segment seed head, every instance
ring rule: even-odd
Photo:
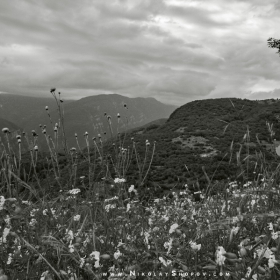
[[[77,138],[77,133],[75,133],[75,137]]]
[[[126,103],[125,105],[124,103],[124,107],[127,107]]]
[[[98,134],[98,137],[101,138],[101,134]]]
[[[42,128],[42,124],[40,124],[39,127]]]
[[[3,128],[2,130],[3,134],[4,132],[5,134],[10,132],[8,128]]]
[[[76,150],[75,146],[74,148],[73,146],[70,150],[70,151],[75,152]]]
[[[88,132],[84,132],[86,133],[83,135],[88,136]]]
[[[17,135],[16,138],[17,139],[21,139],[21,135]]]
[[[57,133],[57,129],[58,130],[56,126],[54,128],[55,133],[56,131]]]
[[[38,148],[37,144],[34,148],[34,149],[37,153],[38,150]]]
[[[92,140],[95,141],[96,139],[96,137],[93,137]]]
[[[120,118],[120,114],[118,112],[117,117]]]
[[[55,92],[56,88],[51,88],[50,90],[50,94],[51,93]]]
[[[19,144],[21,143],[21,139],[19,139],[17,140]]]
[[[45,110],[48,111],[48,106],[45,106]]]
[[[108,113],[104,112],[104,116],[108,115],[106,114]]]

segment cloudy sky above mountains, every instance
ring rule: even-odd
[[[230,1],[214,0],[205,1],[199,0],[72,0],[65,1],[48,0],[11,0],[0,2],[0,92],[37,96],[49,96],[49,88],[56,87],[66,99],[75,99],[101,93],[117,93],[132,97],[148,97],[152,96],[165,103],[181,105],[193,100],[220,97],[238,97],[252,99],[276,98],[280,96],[280,59],[275,50],[267,47],[267,38],[272,37],[280,39],[280,2],[276,0],[254,0],[250,1],[234,0]]]

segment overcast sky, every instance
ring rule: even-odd
[[[0,92],[38,96],[50,96],[49,89],[55,87],[60,90],[65,99],[78,99],[85,96],[103,93],[117,93],[132,97],[154,97],[160,101],[176,105],[182,105],[192,100],[222,97],[238,97],[252,99],[266,99],[280,96],[280,58],[276,51],[267,47],[267,39],[271,37],[280,39],[280,0],[233,0],[229,1],[223,0],[100,0],[8,0],[0,2]]]

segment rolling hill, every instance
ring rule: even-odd
[[[186,104],[175,110],[164,124],[132,132],[130,136],[135,138],[140,154],[145,152],[145,142],[147,138],[151,143],[156,141],[156,150],[149,177],[150,181],[167,188],[173,187],[177,184],[181,186],[186,183],[197,186],[204,187],[208,185],[208,180],[216,181],[238,178],[244,181],[246,176],[253,180],[254,174],[263,173],[260,161],[260,156],[270,162],[279,163],[278,157],[275,153],[275,149],[280,143],[280,104],[277,100],[255,101],[232,98],[223,98],[194,101]],[[130,171],[131,181],[136,179],[134,173]],[[240,161],[237,159],[240,151]],[[250,170],[247,175],[246,169]]]
[[[134,99],[116,95],[85,98],[65,104],[65,127],[68,138],[77,133],[82,140],[85,131],[94,136],[101,132],[103,138],[108,140],[104,148],[108,153],[112,153],[112,144],[116,138],[109,139],[109,132],[107,117],[111,114],[112,126],[115,134],[127,129],[126,134],[120,132],[119,137],[125,137],[125,146],[132,147],[131,138],[135,143],[139,161],[143,162],[147,150],[146,164],[143,169],[143,174],[147,171],[152,152],[153,143],[155,143],[155,152],[150,170],[147,178],[149,182],[162,188],[169,189],[175,187],[183,187],[186,183],[195,188],[205,188],[210,182],[227,181],[237,179],[243,181],[256,179],[257,174],[265,172],[262,163],[264,160],[274,166],[279,163],[279,159],[275,152],[276,147],[280,145],[280,103],[276,100],[268,100],[256,101],[233,98],[224,98],[193,101],[182,106],[174,111],[167,120],[163,118],[173,110],[172,106],[165,105],[153,99]],[[136,183],[139,176],[137,161],[133,158],[127,173],[128,182]],[[44,119],[33,119],[33,123],[29,124],[30,130],[38,123],[43,123],[49,121],[46,112]],[[77,177],[88,173],[87,165],[85,161],[78,169]],[[53,120],[56,113],[55,109],[51,109],[50,113]],[[66,166],[66,158],[62,156],[61,161]],[[146,145],[147,139],[151,144],[148,150]],[[129,125],[139,126],[133,129]],[[69,141],[71,145],[76,146],[74,142]],[[120,118],[116,117],[119,112]]]

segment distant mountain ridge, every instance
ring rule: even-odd
[[[77,146],[76,142],[75,133],[79,136],[77,138],[81,147],[85,147],[84,133],[88,132],[90,137],[96,137],[100,133],[105,140],[110,137],[111,131],[108,121],[108,116],[110,116],[112,125],[113,135],[148,123],[163,118],[168,118],[171,113],[176,109],[176,106],[164,104],[153,98],[131,98],[116,94],[110,94],[108,95],[100,95],[84,97],[78,100],[64,100],[63,104],[65,132],[69,147],[73,146]],[[6,119],[19,125],[29,134],[35,130],[39,136],[38,140],[42,147],[46,150],[46,143],[38,125],[46,125],[48,134],[53,136],[53,130],[55,123],[59,122],[58,110],[54,98],[38,98],[5,94],[0,96],[0,117],[4,115]],[[47,113],[44,106],[48,106],[48,111]],[[47,114],[49,113],[51,118]]]

